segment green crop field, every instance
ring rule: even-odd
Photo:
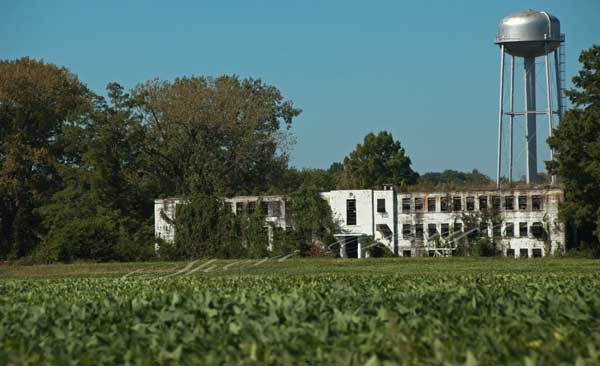
[[[394,259],[361,260],[301,259],[258,261],[199,261],[190,263],[88,264],[33,266],[0,266],[0,364],[21,365],[412,365],[600,365],[600,261],[561,259],[504,260],[498,259]]]

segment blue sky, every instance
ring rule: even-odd
[[[116,81],[129,88],[151,78],[172,79],[178,76],[234,74],[259,78],[277,87],[303,111],[292,129],[297,141],[292,152],[292,165],[299,167],[328,167],[332,162],[342,160],[369,131],[388,130],[401,141],[419,173],[446,169],[469,170],[476,168],[490,175],[495,175],[499,52],[493,41],[499,20],[510,13],[531,8],[548,11],[559,18],[567,40],[567,79],[571,78],[579,69],[577,58],[581,50],[600,42],[600,0],[516,1],[310,1],[109,1],[23,1],[3,0],[0,4],[0,59],[29,56],[68,67],[96,92],[102,92],[107,82]],[[515,147],[516,175],[523,175],[522,146]],[[549,158],[548,149],[540,148],[540,161]],[[517,120],[515,132],[521,135],[522,123]],[[538,85],[544,85],[540,66]],[[540,129],[540,136],[549,131]]]

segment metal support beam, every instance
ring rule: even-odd
[[[524,74],[525,90],[525,111],[527,112],[525,115],[525,129],[526,151],[526,183],[531,184],[535,183],[537,179],[537,162],[536,113],[529,113],[536,111],[536,90],[535,75],[535,57],[525,57],[524,62],[525,76]]]
[[[557,96],[557,102],[558,122],[560,123],[563,114],[562,107],[562,94],[561,75],[560,71],[559,48],[554,51],[555,69],[556,86]]]
[[[513,138],[514,106],[514,76],[515,56],[511,56],[510,79],[510,86],[509,107],[510,111],[509,124],[509,166],[508,179],[509,183],[512,183],[513,173]]]
[[[550,58],[548,53],[546,53],[545,58],[546,79],[547,99],[547,109],[549,129],[549,136],[552,137],[553,128],[553,124],[552,101],[552,90],[550,70]],[[552,162],[554,158],[554,152],[552,148],[550,151],[550,161]],[[551,185],[554,185],[556,179],[555,175],[551,175]],[[547,49],[547,43],[546,46]]]
[[[498,122],[498,136],[497,159],[497,174],[496,185],[498,189],[500,186],[501,162],[501,155],[502,133],[503,104],[503,92],[504,70],[505,50],[504,45],[501,45],[500,75],[499,107]]]

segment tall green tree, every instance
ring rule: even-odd
[[[58,171],[62,161],[64,147],[60,142],[60,135],[66,122],[77,117],[81,107],[88,102],[88,90],[74,75],[64,68],[27,58],[12,61],[0,61],[0,258],[11,256],[21,257],[29,253],[38,242],[40,234],[40,217],[34,213],[34,209],[48,201],[52,194],[60,188],[61,178]]]
[[[167,195],[201,193],[212,195],[229,195],[241,193],[253,193],[267,190],[270,182],[280,179],[287,165],[286,143],[289,136],[288,130],[293,120],[301,111],[293,106],[292,102],[284,100],[278,89],[253,79],[241,79],[235,76],[222,76],[217,78],[205,77],[189,77],[177,78],[173,82],[154,80],[138,86],[135,93],[143,102],[142,107],[147,133],[144,147],[147,159],[146,170],[160,185],[160,191]]]
[[[362,144],[358,144],[353,152],[344,158],[343,169],[338,184],[338,188],[346,189],[355,188],[380,188],[384,184],[393,184],[397,186],[405,186],[415,184],[418,178],[418,174],[411,169],[411,160],[406,154],[404,149],[399,141],[394,140],[392,134],[386,131],[382,131],[376,135],[372,133],[366,135]]]
[[[573,225],[576,233],[575,245],[584,242],[593,246],[598,254],[600,251],[600,71],[600,46],[595,45],[589,49],[582,52],[579,58],[582,67],[577,76],[573,77],[575,88],[566,92],[573,105],[572,109],[567,110],[562,121],[548,140],[549,145],[555,152],[555,161],[547,163],[549,171],[558,175],[565,191],[565,200],[560,206],[560,216],[562,220]]]

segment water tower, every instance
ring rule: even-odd
[[[554,113],[560,119],[563,107],[562,85],[564,60],[564,51],[561,45],[564,41],[564,35],[560,33],[560,22],[555,16],[543,11],[528,10],[510,15],[501,20],[495,42],[499,45],[501,54],[500,69],[500,90],[498,124],[497,188],[500,186],[502,146],[502,127],[504,114],[509,116],[509,164],[508,180],[512,183],[513,153],[513,126],[514,118],[518,116],[524,116],[525,136],[525,175],[527,184],[535,183],[537,175],[536,115],[547,116],[550,134],[552,134]],[[524,66],[524,100],[522,112],[514,112],[514,81],[515,61],[517,57],[522,58]],[[536,57],[545,57],[546,97],[546,110],[538,110],[536,106]],[[509,112],[504,111],[504,80],[505,58],[506,52],[511,56],[510,65],[510,71]],[[550,59],[550,53],[554,53],[555,78],[557,99],[557,110],[553,110],[552,101],[552,83]],[[554,175],[551,182],[555,183]],[[553,155],[551,150],[551,160]]]

